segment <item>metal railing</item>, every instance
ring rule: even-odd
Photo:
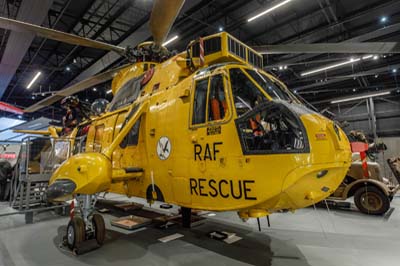
[[[77,138],[76,142],[66,138],[54,138],[47,136],[36,137],[28,136],[22,140],[21,150],[11,183],[11,189],[10,206],[17,207],[21,210],[23,208],[27,209],[34,205],[46,203],[46,193],[49,180],[52,174],[63,162],[69,158],[74,150],[74,154],[82,151],[82,140]]]

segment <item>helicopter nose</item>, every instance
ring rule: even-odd
[[[60,180],[57,180],[48,187],[47,192],[47,199],[51,201],[64,197],[68,196],[72,194],[76,187],[76,184],[70,180],[62,179],[58,179]]]

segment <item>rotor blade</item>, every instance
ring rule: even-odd
[[[36,25],[24,22],[6,18],[0,16],[0,27],[8,30],[12,30],[17,32],[28,33],[33,33],[39,36],[58,41],[71,44],[100,49],[111,51],[114,51],[120,54],[125,54],[125,48],[105,43],[90,39],[67,33],[59,31]]]
[[[130,65],[129,64],[116,68],[112,69],[102,73],[96,75],[77,83],[69,87],[62,90],[56,92],[52,95],[24,109],[24,111],[29,113],[37,111],[54,103],[64,98],[64,97],[72,95],[89,88],[107,81],[113,78],[118,72],[124,68]]]
[[[153,37],[156,46],[160,47],[164,41],[168,34],[178,14],[184,3],[184,0],[155,0],[154,3],[150,19],[150,27]]]
[[[251,47],[261,54],[279,54],[302,53],[312,54],[314,53],[318,54],[319,53],[364,53],[373,54],[396,53],[400,53],[400,42],[365,42],[361,43],[325,43],[303,44],[290,44],[268,45],[259,46]]]

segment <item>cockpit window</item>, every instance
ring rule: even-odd
[[[228,111],[226,98],[224,90],[224,86],[223,79],[222,75],[216,75],[211,77],[211,79],[209,89],[209,113],[208,111],[209,116],[208,121],[215,121],[224,119],[226,116]]]
[[[207,95],[207,90],[208,86],[209,78],[205,78],[205,79],[198,80],[196,81],[194,101],[192,121],[192,124],[201,124],[205,123],[206,119],[206,115]]]
[[[193,107],[192,118],[192,125],[197,125],[221,122],[227,118],[229,114],[228,105],[225,93],[224,84],[224,78],[222,74],[217,74],[205,78],[199,79],[195,81],[195,89],[192,109]]]
[[[230,71],[230,76],[232,92],[234,99],[235,106],[238,116],[242,115],[248,111],[253,109],[257,105],[267,101],[267,98],[263,94],[256,86],[245,74],[241,69],[237,68],[231,68]]]
[[[251,111],[240,117],[235,120],[242,145],[243,154],[267,154],[290,153],[301,153],[308,152],[309,148],[307,136],[305,129],[296,111],[292,104],[288,104],[283,101],[271,101],[258,106]]]
[[[265,75],[257,71],[246,69],[246,72],[255,80],[271,98],[276,99],[283,100],[291,102],[291,101],[295,101],[295,98],[289,93],[277,82],[269,78]]]
[[[132,103],[136,100],[139,95],[142,88],[141,82],[143,78],[143,75],[140,75],[140,76],[132,79],[126,82],[118,91],[111,102],[110,105],[109,111],[114,111],[124,106],[128,105]]]

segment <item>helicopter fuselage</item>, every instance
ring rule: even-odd
[[[260,217],[283,209],[293,210],[314,204],[333,193],[345,176],[351,161],[350,146],[344,132],[330,120],[307,108],[275,77],[250,65],[234,62],[210,65],[192,73],[187,68],[184,54],[179,54],[160,64],[145,62],[136,63],[120,72],[113,80],[114,97],[106,113],[85,122],[74,130],[71,137],[75,138],[76,155],[71,157],[53,174],[50,184],[60,180],[68,180],[74,183],[72,194],[93,194],[103,191],[108,191],[171,203],[190,208],[221,211],[226,210],[237,210],[241,217]],[[81,134],[82,127],[90,126],[87,134]]]

